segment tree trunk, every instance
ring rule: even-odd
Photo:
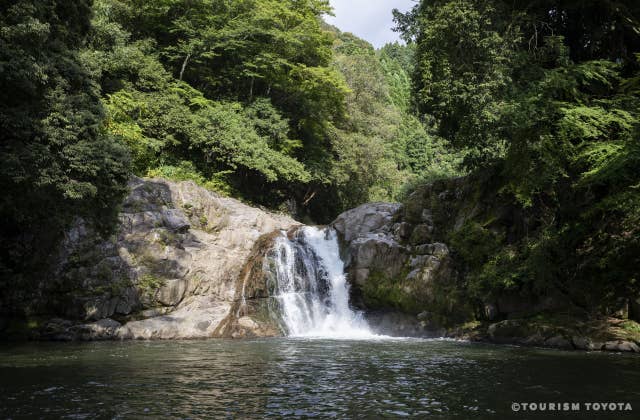
[[[187,54],[187,55],[182,65],[181,70],[179,76],[179,80],[182,81],[183,79],[183,75],[189,60],[191,56],[191,54]]]

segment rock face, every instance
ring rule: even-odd
[[[130,192],[123,204],[118,232],[106,241],[88,229],[81,221],[68,233],[53,284],[48,285],[47,296],[56,296],[45,304],[48,310],[53,310],[69,321],[49,322],[42,332],[42,338],[57,339],[100,339],[113,338],[136,339],[169,339],[219,337],[219,325],[227,317],[235,301],[242,298],[236,289],[237,280],[258,238],[275,231],[286,230],[298,224],[288,216],[270,213],[218,195],[189,182],[176,183],[158,179],[148,180],[134,178],[130,183]],[[246,318],[242,325],[253,326]],[[273,336],[278,331],[269,331]]]
[[[274,283],[272,262],[269,258],[276,237],[286,231],[291,239],[301,225],[288,216],[270,213],[218,195],[189,182],[176,183],[158,179],[148,180],[133,178],[129,184],[130,192],[120,209],[118,230],[107,239],[79,220],[67,234],[54,271],[36,287],[41,299],[32,305],[40,317],[33,327],[28,327],[31,338],[53,340],[162,339],[208,338],[212,337],[243,338],[277,336],[283,332],[277,312],[278,306],[268,289]],[[632,321],[640,316],[639,300],[623,301],[621,315],[607,319],[588,319],[576,312],[570,317],[556,308],[566,306],[561,297],[550,295],[535,301],[509,291],[483,300],[469,298],[464,266],[459,265],[460,248],[475,246],[473,241],[456,241],[454,234],[492,205],[495,215],[503,211],[503,205],[464,198],[473,196],[462,178],[419,187],[404,204],[371,203],[343,213],[331,225],[339,234],[341,252],[352,290],[351,303],[363,310],[374,331],[384,334],[408,336],[436,335],[504,343],[572,349],[640,352],[639,325]],[[492,218],[483,223],[483,230],[511,236],[512,223],[500,225]],[[7,321],[0,318],[0,330],[7,331]]]
[[[468,268],[462,260],[474,257],[477,235],[468,227],[482,220],[482,231],[498,237],[519,236],[522,223],[511,223],[518,218],[517,210],[498,198],[478,193],[465,178],[439,181],[417,188],[403,205],[383,203],[366,204],[340,215],[332,224],[340,236],[342,252],[352,292],[352,303],[364,310],[373,329],[382,334],[399,335],[434,335],[500,343],[569,349],[636,352],[640,341],[635,324],[625,324],[624,316],[608,320],[583,318],[579,315],[566,316],[568,306],[567,297],[553,293],[535,298],[511,291],[486,296],[486,300],[473,298],[468,287]],[[630,318],[640,313],[637,302],[632,300],[628,305]]]
[[[448,305],[447,291],[455,281],[457,274],[452,266],[448,245],[432,241],[432,234],[434,230],[433,221],[429,210],[424,210],[418,223],[409,223],[404,220],[402,206],[398,204],[378,203],[364,204],[341,215],[331,224],[339,233],[343,243],[343,253],[349,279],[352,283],[353,300],[358,306],[370,310],[393,310],[415,314],[422,313],[422,327],[434,326],[436,319],[430,319],[428,311]],[[454,316],[457,309],[452,305],[446,311]]]

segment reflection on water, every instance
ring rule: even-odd
[[[431,340],[341,341],[289,339],[247,341],[125,342],[74,344],[39,344],[3,345],[0,349],[0,418],[46,417],[85,418],[122,418],[141,417],[184,418],[311,417],[363,418],[412,416],[435,418],[530,418],[523,414],[516,416],[511,410],[511,402],[584,402],[597,401],[630,402],[636,411],[640,410],[640,358],[631,355],[567,352],[472,344]],[[617,412],[608,418],[634,418],[632,413]],[[602,412],[591,418],[607,418]],[[551,418],[564,418],[560,413]]]

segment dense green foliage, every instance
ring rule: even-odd
[[[426,131],[409,112],[410,83],[409,72],[411,49],[396,44],[377,54],[367,42],[324,25],[319,17],[330,10],[326,1],[288,1],[252,0],[224,3],[212,1],[193,2],[176,0],[147,5],[136,1],[100,0],[96,2],[91,41],[82,55],[101,84],[108,115],[106,126],[111,133],[122,138],[132,151],[135,172],[140,175],[162,175],[194,180],[216,190],[275,208],[281,208],[318,221],[328,221],[341,211],[368,200],[394,200],[404,182],[422,175],[456,174],[458,156],[445,153],[444,142]]]
[[[37,272],[45,266],[51,253],[61,236],[62,231],[75,216],[82,216],[100,222],[105,227],[111,225],[129,175],[127,149],[107,133],[102,124],[104,114],[97,85],[81,62],[77,47],[83,44],[90,29],[91,3],[86,1],[73,2],[53,0],[41,1],[21,0],[2,4],[0,11],[0,130],[2,134],[0,176],[2,195],[0,202],[0,239],[0,289],[4,291],[11,281],[19,281],[26,271]]]
[[[191,168],[192,178],[265,204],[276,205],[300,185],[322,180],[323,156],[317,156],[315,149],[326,150],[324,132],[318,129],[341,115],[346,88],[338,74],[331,67],[331,37],[320,29],[318,15],[328,9],[324,2],[297,2],[247,1],[224,4],[212,1],[168,1],[148,5],[144,2],[101,0],[96,2],[91,43],[85,53],[102,85],[108,110],[107,128],[126,142],[133,152],[135,171],[141,176],[150,172],[168,174],[174,167]],[[301,31],[308,35],[303,44],[299,40]]]
[[[106,232],[115,226],[114,219],[131,174],[195,181],[204,187],[316,222],[327,222],[347,208],[372,200],[394,200],[404,192],[403,186],[421,179],[457,175],[461,155],[449,151],[447,141],[412,115],[410,98],[414,48],[394,44],[377,51],[365,41],[324,24],[321,16],[332,11],[327,0],[165,0],[149,2],[140,0],[20,1],[1,6],[0,59],[0,119],[3,131],[1,182],[4,193],[0,207],[3,245],[0,266],[5,290],[25,273],[36,279],[57,255],[55,248],[78,217]]]
[[[637,298],[640,292],[640,135],[639,126],[640,98],[638,84],[640,77],[640,4],[632,1],[550,1],[518,2],[475,0],[423,1],[408,14],[396,13],[396,20],[406,39],[415,43],[416,57],[413,78],[413,105],[423,120],[465,154],[465,166],[475,173],[490,173],[492,191],[511,204],[519,216],[504,221],[515,234],[499,236],[482,220],[470,221],[451,238],[468,269],[471,295],[483,300],[507,291],[538,296],[561,293],[580,307],[609,311],[622,299]]]
[[[391,46],[377,54],[367,42],[322,24],[320,16],[330,10],[326,0],[292,1],[252,0],[230,2],[174,0],[151,4],[130,0],[97,0],[90,42],[82,55],[100,82],[108,112],[106,127],[128,145],[133,155],[134,171],[139,175],[161,175],[192,179],[211,188],[271,207],[287,208],[301,217],[309,216],[318,221],[327,221],[344,209],[372,199],[394,199],[404,181],[424,172],[443,167],[439,172],[455,172],[457,159],[453,155],[442,164],[436,160],[444,150],[442,141],[435,141],[409,113],[408,102],[410,91],[408,71],[410,50],[399,45]],[[428,152],[429,161],[420,159]]]

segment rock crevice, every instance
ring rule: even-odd
[[[214,337],[220,335],[220,325],[229,314],[237,299],[236,281],[259,238],[276,231],[286,230],[299,224],[290,217],[261,210],[204,189],[191,182],[174,182],[158,179],[133,178],[129,184],[130,191],[123,204],[119,217],[120,222],[116,234],[105,240],[79,220],[66,236],[54,279],[42,284],[43,296],[56,296],[40,305],[44,310],[57,315],[39,330],[40,338],[57,339],[173,339]]]

